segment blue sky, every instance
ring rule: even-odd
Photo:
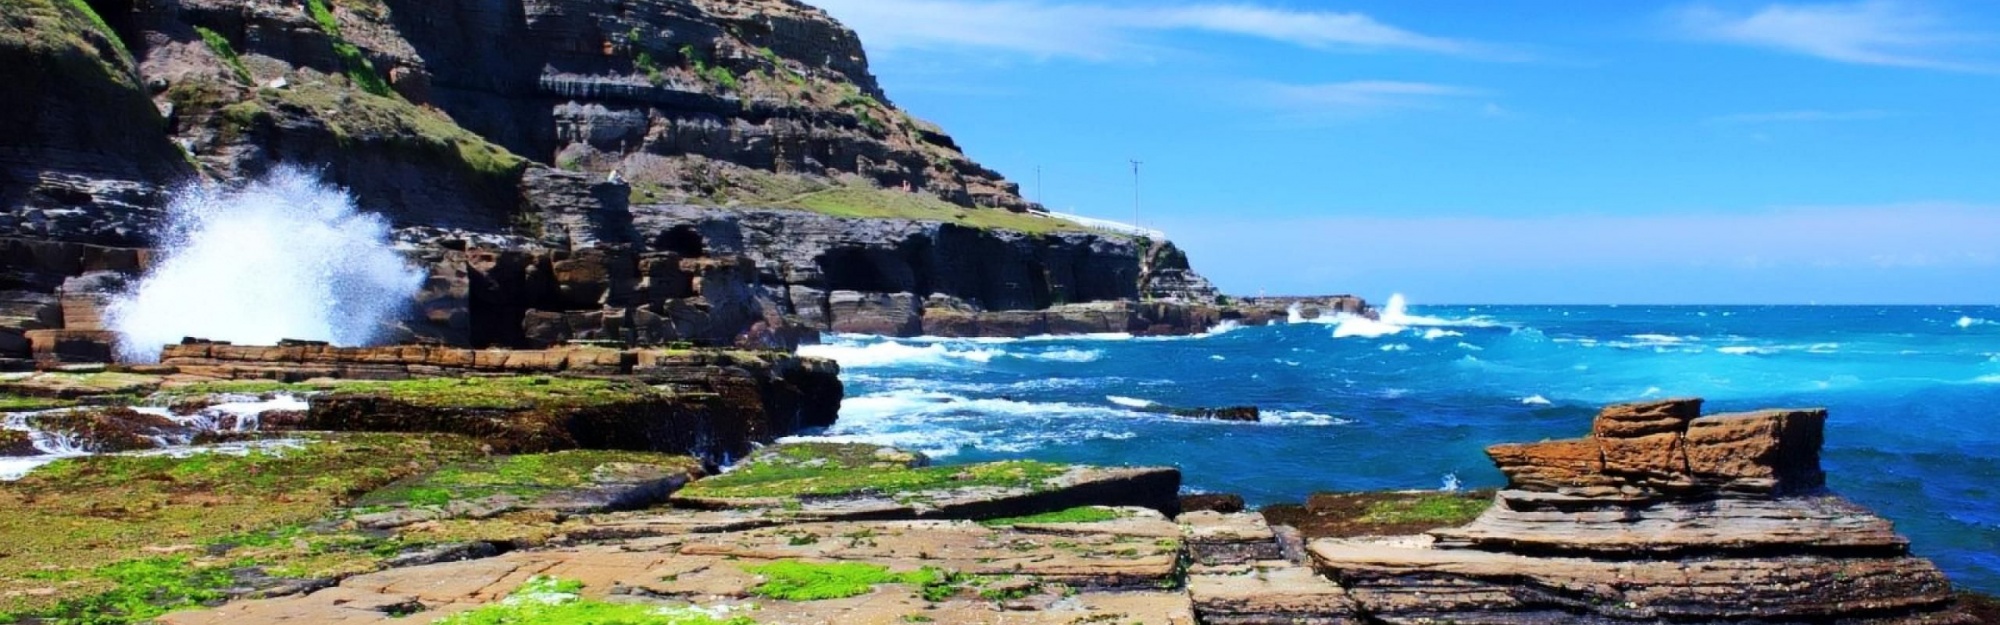
[[[971,154],[1056,210],[1131,221],[1133,188],[1128,158],[1143,160],[1143,225],[1164,230],[1192,254],[1198,269],[1230,292],[1405,294],[1420,303],[2000,303],[2000,5],[1986,0],[1869,0],[1850,2],[1289,1],[1275,0],[810,0],[859,31],[886,91],[904,109],[945,126]]]

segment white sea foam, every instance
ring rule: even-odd
[[[241,455],[250,451],[295,446],[297,442],[282,439],[196,446],[191,444],[199,434],[224,432],[239,433],[259,431],[263,413],[274,411],[303,411],[308,406],[304,400],[288,394],[279,394],[268,400],[252,397],[224,397],[222,402],[207,406],[191,414],[177,414],[164,407],[133,407],[133,411],[161,417],[189,430],[181,434],[153,437],[158,449],[130,452],[125,455],[184,457],[199,453],[231,453]],[[65,408],[52,410],[6,414],[0,421],[0,429],[26,432],[38,455],[15,458],[0,458],[0,481],[18,480],[35,469],[60,459],[94,455],[97,450],[91,448],[87,441],[79,440],[66,433],[40,431],[30,425],[38,416],[86,409]]]
[[[1718,348],[1716,351],[1720,353],[1734,355],[1771,355],[1779,352],[1771,348],[1751,346],[1729,346]]]
[[[800,347],[799,354],[833,359],[844,368],[862,368],[904,366],[945,366],[957,363],[984,363],[1004,353],[998,350],[975,348],[956,349],[952,346],[940,343],[917,346],[891,341],[864,344],[838,342]]]
[[[1992,325],[1996,322],[1967,316],[1959,318],[1954,325],[1963,329],[1968,329],[1975,326]]]
[[[1334,338],[1377,338],[1402,333],[1414,328],[1428,328],[1423,335],[1427,340],[1464,335],[1460,332],[1440,329],[1456,327],[1499,327],[1498,323],[1483,317],[1453,319],[1409,314],[1406,298],[1401,294],[1394,294],[1375,318],[1348,314],[1341,314],[1310,320],[1295,320],[1295,322],[1308,322],[1335,325]]]
[[[1990,374],[1973,379],[1975,383],[1990,384],[2000,384],[2000,374]]]
[[[1537,394],[1521,399],[1520,402],[1525,405],[1543,406],[1552,405],[1552,402],[1544,396]]]
[[[1029,359],[1053,362],[1082,363],[1094,362],[1103,357],[1104,353],[1099,350],[1060,349],[1046,352],[1018,355],[1021,357]]]
[[[1105,398],[1112,403],[1123,406],[1142,409],[1157,406],[1157,403],[1149,400],[1112,395]]]
[[[1411,350],[1410,346],[1406,344],[1386,344],[1379,347],[1380,351],[1389,352],[1406,352]]]
[[[1333,426],[1354,424],[1353,420],[1320,413],[1305,411],[1295,411],[1275,410],[1263,412],[1261,416],[1262,423],[1270,425],[1295,426]]]
[[[110,328],[121,335],[121,357],[135,361],[154,361],[164,345],[192,336],[249,344],[272,344],[283,339],[327,341],[339,345],[366,345],[380,338],[386,326],[412,307],[411,298],[426,277],[388,244],[388,223],[378,215],[359,212],[348,193],[324,184],[304,170],[281,166],[265,177],[238,189],[198,184],[179,191],[167,206],[168,228],[159,244],[163,256],[129,291],[114,298],[105,312]]]
[[[820,435],[788,437],[782,441],[859,442],[894,446],[940,457],[954,455],[966,448],[1003,453],[1021,453],[1046,446],[1100,440],[1126,440],[1137,435],[1116,427],[1135,414],[1125,409],[1054,402],[1031,402],[1008,399],[975,398],[923,390],[900,390],[845,399],[837,424]]]

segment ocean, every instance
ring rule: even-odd
[[[1964,587],[2000,594],[2000,307],[1928,307],[1404,306],[1398,297],[1377,321],[1360,318],[1303,320],[1263,327],[1226,327],[1202,336],[1166,338],[1103,335],[1017,339],[902,339],[841,335],[801,351],[840,360],[848,392],[837,425],[806,439],[878,443],[924,452],[942,464],[1025,458],[1067,462],[1178,466],[1190,491],[1242,494],[1252,505],[1299,501],[1317,491],[1497,487],[1504,481],[1481,451],[1490,444],[1583,436],[1601,405],[1650,398],[1703,396],[1709,413],[1776,407],[1825,407],[1831,410],[1824,460],[1832,489],[1894,520],[1920,555],[1933,559]],[[1264,423],[1213,422],[1145,412],[1146,406],[1219,407],[1241,405],[1262,407]]]

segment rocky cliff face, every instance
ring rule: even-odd
[[[10,309],[0,326],[0,349],[22,356],[29,330],[76,330],[42,320],[42,300],[77,270],[140,271],[160,225],[165,192],[182,183],[237,183],[289,162],[311,164],[399,227],[400,243],[433,274],[400,338],[464,345],[544,345],[579,339],[783,346],[809,328],[838,329],[836,310],[919,314],[926,309],[979,313],[1147,297],[1207,301],[1213,292],[1171,247],[1034,217],[1013,184],[967,158],[948,134],[895,108],[870,74],[859,39],[821,11],[792,0],[28,0],[8,4],[0,33],[0,80],[29,87],[0,106],[11,133],[0,147],[0,237],[39,251],[0,277]],[[136,257],[113,268],[79,258]],[[1113,325],[1151,328],[1163,320],[1134,318]]]

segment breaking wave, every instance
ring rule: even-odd
[[[426,277],[388,244],[389,224],[378,215],[360,212],[347,192],[320,182],[315,175],[297,168],[283,167],[239,189],[200,184],[179,190],[167,207],[168,226],[158,245],[163,257],[129,291],[114,297],[106,312],[108,326],[121,335],[121,357],[131,361],[156,361],[163,346],[190,336],[248,344],[273,344],[284,339],[324,341],[344,346],[370,345],[411,306],[411,298]]]

